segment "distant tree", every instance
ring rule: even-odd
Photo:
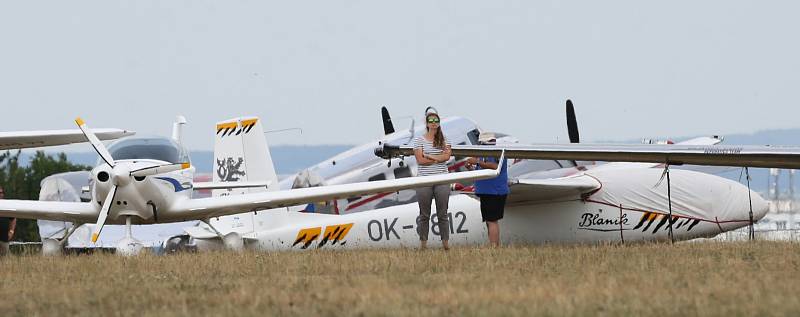
[[[6,199],[38,200],[41,181],[45,178],[54,174],[73,171],[90,170],[89,166],[69,163],[65,154],[49,155],[42,151],[37,151],[27,166],[21,166],[19,162],[21,151],[14,153],[8,151],[0,155],[0,187],[4,187]],[[18,219],[14,241],[40,241],[38,227],[35,220]]]

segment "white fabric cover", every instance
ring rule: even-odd
[[[672,214],[713,221],[749,220],[748,188],[742,184],[713,175],[686,170],[670,169]],[[625,171],[590,171],[585,174],[598,178],[603,187],[588,199],[615,206],[621,205],[627,209],[668,213],[669,209],[666,177],[659,183],[664,169],[633,169]],[[766,203],[757,193],[752,192],[753,209],[756,220],[763,216],[760,211],[766,210]]]

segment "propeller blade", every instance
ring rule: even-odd
[[[136,170],[130,172],[130,176],[139,177],[165,173],[176,171],[189,168],[191,166],[190,163],[177,163],[175,164],[167,164],[155,166],[147,167]]]
[[[100,156],[109,166],[113,168],[115,166],[115,162],[113,158],[101,141],[97,137],[86,125],[84,121],[79,117],[74,120],[87,139],[91,144]]]
[[[115,184],[110,190],[105,199],[103,203],[102,208],[98,217],[97,222],[91,237],[93,243],[97,243],[96,242],[108,216],[111,207],[115,198],[115,195],[117,190],[117,186]]]
[[[580,143],[578,126],[575,113],[574,108],[572,101],[568,99],[566,102],[566,107],[567,125],[570,143]]]
[[[388,135],[394,133],[395,131],[390,115],[387,108],[384,105],[381,109],[382,118],[383,122],[383,126],[385,135]]]

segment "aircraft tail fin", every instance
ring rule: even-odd
[[[227,195],[266,191],[278,190],[278,179],[266,140],[261,121],[258,117],[239,117],[216,123],[216,130],[214,150],[213,183],[233,182],[264,183],[267,187],[250,187],[244,186],[236,188],[215,189],[211,192],[213,196]]]

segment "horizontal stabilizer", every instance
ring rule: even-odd
[[[510,192],[507,199],[508,204],[536,202],[541,202],[570,199],[578,199],[582,195],[597,190],[601,187],[601,183],[592,177],[584,175],[551,179],[522,179],[514,180],[510,186]]]
[[[193,187],[195,190],[214,189],[227,189],[250,188],[254,188],[263,187],[265,188],[269,186],[271,182],[267,181],[263,181],[259,182],[197,182],[193,183]]]

